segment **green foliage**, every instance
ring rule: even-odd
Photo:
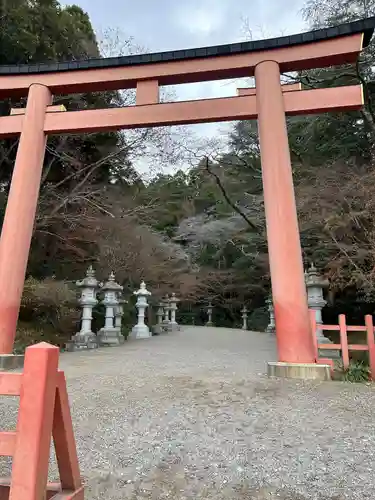
[[[73,6],[62,8],[59,2],[55,0],[8,0],[0,3],[0,17],[1,21],[0,42],[2,49],[0,56],[0,64],[35,63],[45,61],[68,60],[88,57],[99,56],[95,35],[88,16],[79,6]]]
[[[264,332],[269,323],[269,315],[268,308],[265,304],[264,306],[258,307],[253,310],[248,318],[248,329],[251,330]]]
[[[124,313],[122,318],[121,331],[121,332],[126,340],[131,332],[132,327],[136,324],[137,320],[137,315],[136,310],[132,301],[128,301],[130,302],[126,304],[125,303],[123,309]]]
[[[350,362],[349,367],[345,369],[341,364],[336,373],[336,377],[340,380],[355,383],[368,382],[370,378],[370,373],[369,366],[362,361],[353,361],[355,362]]]
[[[75,315],[77,321],[76,296],[76,291],[72,286],[65,282],[56,280],[52,278],[48,278],[40,281],[30,277],[25,282],[21,305],[21,319],[25,319],[29,318],[52,324],[57,329],[64,329],[61,325],[66,321],[66,317],[72,312],[72,308],[75,309]]]
[[[63,350],[65,343],[70,339],[70,335],[58,333],[52,328],[45,325],[31,324],[33,323],[18,321],[16,336],[13,352],[15,354],[22,354],[28,346],[42,342],[46,342],[56,346]]]
[[[125,340],[127,340],[131,332],[131,325],[122,323],[121,328],[121,333],[123,336]]]
[[[290,131],[292,139],[296,138],[295,147],[297,152],[306,161],[313,165],[331,164],[339,160],[346,161],[350,160],[355,164],[372,161],[373,145],[375,137],[373,104],[375,96],[372,82],[374,75],[375,52],[374,43],[370,43],[361,56],[357,67],[350,65],[311,70],[300,73],[299,78],[306,88],[335,87],[343,85],[351,85],[360,83],[364,84],[365,106],[363,110],[349,113],[331,114],[315,117],[301,117],[291,120]],[[304,17],[312,29],[322,28],[373,16],[375,12],[375,0],[308,0],[303,11]]]
[[[30,277],[26,280],[23,293],[20,311],[20,321],[17,328],[16,341],[15,348],[17,352],[22,351],[28,345],[39,342],[45,341],[62,347],[67,340],[76,332],[79,325],[80,311],[78,308],[75,289],[69,284],[63,281],[59,281],[51,278],[40,280]]]
[[[115,179],[124,187],[139,180],[129,160],[126,138],[123,133],[109,133],[51,137],[48,141],[34,235],[27,273],[40,279],[54,274],[59,278],[71,277],[77,272],[83,273],[88,263],[93,260],[98,252],[95,235],[98,226],[103,225],[103,213],[109,212],[101,200],[110,198],[109,192],[115,188],[111,182]],[[15,64],[95,58],[100,57],[96,37],[88,15],[78,5],[64,6],[57,0],[8,0],[0,3],[0,64]],[[65,105],[68,110],[76,110],[94,108],[106,108],[122,102],[121,94],[114,92],[54,96],[54,102]],[[17,148],[17,141],[12,139],[0,141],[0,181],[3,189],[0,198],[0,221],[3,215]],[[11,107],[24,107],[26,99],[0,101],[0,115],[7,115]]]
[[[188,173],[182,171],[178,171],[173,175],[159,175],[152,179],[150,183],[141,190],[137,198],[139,203],[147,204],[156,201],[156,205],[152,205],[149,211],[146,211],[147,223],[156,230],[165,234],[170,237],[174,236],[176,228],[182,220],[198,213],[206,212],[212,209],[218,210],[223,209],[224,213],[228,213],[228,206],[223,200],[221,195],[211,176],[200,166],[191,169]]]

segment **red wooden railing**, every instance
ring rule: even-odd
[[[333,364],[332,360],[328,360],[325,358],[319,358],[319,350],[340,350],[343,364],[343,365],[346,370],[349,366],[349,351],[367,351],[368,353],[371,380],[375,380],[375,345],[373,320],[371,315],[365,315],[365,326],[349,325],[346,324],[346,318],[344,314],[339,315],[339,325],[329,325],[321,324],[317,325],[314,311],[310,311],[310,316],[312,327],[314,346],[315,344],[316,356],[317,360],[321,362],[328,362],[332,365]],[[340,337],[340,344],[318,344],[317,339],[317,328],[321,331],[339,331]],[[348,344],[348,332],[366,332],[366,344]]]
[[[0,500],[83,500],[84,492],[81,480],[64,373],[58,370],[59,348],[45,343],[26,348],[24,369],[23,373],[10,373],[0,372],[0,395],[9,396],[20,396],[17,426],[14,432],[0,432],[0,456],[9,456],[13,457],[11,478],[0,478]],[[57,462],[60,475],[60,483],[47,484],[51,437],[54,441]]]

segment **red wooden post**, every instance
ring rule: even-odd
[[[299,231],[288,140],[283,93],[280,80],[280,69],[278,63],[273,60],[264,60],[255,67],[256,91],[258,118],[258,128],[261,157],[264,199],[272,291],[275,314],[278,361],[290,363],[315,363],[316,359],[311,333]]]
[[[0,396],[19,396],[21,388],[22,382],[22,374],[16,373],[0,372]]]
[[[71,490],[75,491],[80,489],[82,485],[81,480],[75,440],[73,430],[66,384],[65,377],[63,372],[58,372],[58,384],[56,393],[55,408],[53,424],[53,436],[56,455],[60,476],[61,486],[63,490]],[[83,489],[82,491],[82,499],[83,497]]]
[[[371,380],[375,381],[375,348],[374,331],[372,315],[366,315],[365,320],[367,336],[368,352],[369,358],[370,374]]]
[[[51,102],[51,93],[44,85],[34,84],[30,87],[22,128],[3,224],[1,232],[0,250],[0,353],[8,354],[12,353],[28,258],[33,229],[45,153],[46,137],[44,130],[45,115],[47,107]]]
[[[57,381],[59,349],[46,343],[42,343],[27,348],[26,351],[17,426],[16,443],[13,460],[11,484],[9,500],[19,500],[23,498],[30,500],[40,500],[44,498],[46,493],[50,447],[52,432],[54,405]]]
[[[348,341],[347,336],[346,319],[345,315],[341,314],[340,316],[339,314],[340,337],[341,348],[343,364],[343,365],[346,370],[349,366],[349,358]]]
[[[137,82],[136,91],[136,105],[140,105],[155,104],[159,103],[159,85],[157,79],[153,79],[149,80],[142,80]]]
[[[53,500],[84,500],[84,487],[82,486],[64,373],[58,371],[59,349],[46,343],[41,343],[26,350],[24,373],[0,373],[0,395],[20,396],[17,428],[17,432],[0,432],[0,456],[13,456],[12,478],[0,478],[0,500]],[[60,483],[47,484],[50,445],[53,435],[60,476]]]

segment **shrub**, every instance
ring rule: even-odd
[[[253,310],[250,314],[248,318],[248,329],[255,331],[265,331],[265,330],[269,323],[269,314],[267,304],[257,308]]]
[[[70,339],[71,335],[66,333],[62,334],[58,332],[53,328],[46,325],[40,326],[30,323],[25,323],[21,321],[17,324],[17,329],[15,343],[13,351],[17,354],[23,353],[28,346],[41,342],[46,342],[58,346],[59,348],[63,348],[65,343]]]
[[[68,283],[49,278],[40,281],[30,276],[25,283],[21,304],[20,313],[20,320],[17,328],[16,343],[15,349],[21,352],[26,346],[42,341],[46,341],[61,346],[76,332],[79,325],[80,311],[78,307],[76,292]]]
[[[370,370],[368,365],[362,361],[351,361],[348,368],[345,369],[342,364],[338,366],[337,373],[337,377],[339,380],[351,382],[355,383],[364,382],[368,382],[370,378]]]

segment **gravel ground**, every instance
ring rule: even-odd
[[[375,404],[375,387],[368,385],[354,385],[336,382],[324,383],[268,379],[264,376],[266,360],[275,360],[274,339],[268,335],[237,330],[190,327],[180,332],[141,341],[130,341],[120,348],[109,348],[87,353],[66,353],[61,356],[61,366],[66,372],[82,474],[87,484],[86,499],[132,500],[141,499],[206,499],[305,500],[309,499],[332,500],[375,498],[375,439],[373,411]],[[0,398],[0,426],[5,429],[13,427],[15,422],[16,400]],[[0,468],[3,474],[8,466],[3,458]],[[51,465],[51,479],[56,475],[55,466]]]

